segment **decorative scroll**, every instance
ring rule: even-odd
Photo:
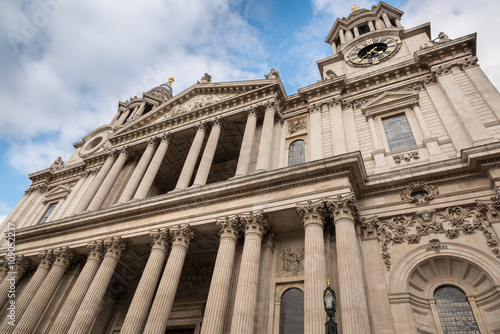
[[[407,200],[414,203],[418,206],[421,206],[429,203],[435,196],[439,194],[438,188],[435,186],[427,184],[421,181],[417,181],[419,182],[414,182],[409,185],[400,195],[401,199],[405,202]],[[417,196],[417,192],[421,194],[421,196]]]
[[[395,155],[392,156],[394,161],[396,164],[400,164],[403,162],[409,162],[412,160],[419,160],[420,158],[419,153],[418,151],[415,151],[411,152],[403,153]]]

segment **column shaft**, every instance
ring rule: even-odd
[[[94,211],[99,209],[104,202],[109,192],[113,185],[126,162],[128,157],[128,152],[126,148],[124,148],[116,160],[108,174],[105,178],[94,197],[89,205],[87,209],[90,211]]]
[[[154,140],[150,140],[139,162],[135,168],[133,173],[128,182],[125,188],[118,201],[119,203],[123,203],[127,202],[132,198],[136,191],[149,165],[155,151],[156,144]]]
[[[257,113],[255,109],[248,112],[247,120],[242,141],[235,177],[247,175],[248,173],[250,162],[253,144],[255,138],[255,134],[257,119]]]
[[[266,107],[261,136],[259,147],[256,169],[256,171],[265,171],[269,170],[270,163],[271,157],[271,152],[273,136],[273,126],[274,122],[275,108],[274,103],[270,102]]]
[[[29,334],[33,333],[44,311],[60,282],[68,266],[73,259],[73,255],[67,247],[54,250],[55,260],[53,266],[34,296],[25,312],[25,316],[20,320],[13,333],[16,334]]]
[[[99,268],[102,259],[104,246],[102,241],[95,241],[86,246],[90,251],[88,258],[76,281],[64,303],[62,310],[64,311],[59,312],[54,322],[49,331],[49,334],[54,334],[67,333],[76,314]]]
[[[28,261],[25,257],[21,255],[22,256],[16,256],[16,260],[15,267],[14,271],[7,275],[4,280],[0,283],[0,305],[4,305],[9,297],[9,292],[11,285],[17,286],[21,280],[25,272],[29,265]]]
[[[202,147],[206,129],[206,125],[201,123],[198,127],[196,134],[191,146],[185,162],[180,175],[175,189],[186,189],[189,185],[192,175]]]
[[[222,124],[220,118],[213,123],[211,131],[201,159],[195,179],[193,185],[205,185],[208,177],[213,160],[217,146],[221,131]]]
[[[31,278],[28,284],[20,296],[16,298],[15,311],[15,320],[16,326],[22,318],[22,317],[29,304],[38,290],[40,286],[46,277],[50,269],[53,260],[53,256],[52,251],[44,251],[39,254],[40,262],[36,271]],[[7,323],[10,319],[7,317],[4,321],[3,325],[0,329],[0,333],[4,334],[8,334],[12,333],[15,327]]]
[[[237,240],[236,219],[229,219],[217,223],[221,233],[221,237],[216,260],[213,273],[203,321],[203,325],[201,330],[201,334],[221,334],[223,329],[229,295],[231,279],[235,257],[236,244]]]
[[[146,103],[147,102],[143,102],[138,109],[134,114],[134,118],[136,118],[141,117],[145,109]]]
[[[116,237],[105,241],[106,253],[102,262],[84,298],[72,323],[68,333],[73,334],[87,334],[95,320],[105,293],[120,257],[126,245],[121,240],[121,238]]]
[[[116,155],[112,153],[107,159],[104,164],[99,171],[97,175],[94,179],[77,206],[74,211],[76,213],[80,213],[86,210],[109,172],[114,164],[116,159]]]
[[[166,134],[161,137],[161,141],[141,181],[134,196],[134,199],[144,199],[149,192],[160,167],[166,154],[169,144],[170,139],[168,134]]]
[[[168,247],[167,238],[168,240],[168,230],[159,230],[150,235],[153,240],[153,247],[151,253],[136,290],[120,332],[122,334],[141,334],[144,327],[158,283],[165,260]]]
[[[123,125],[125,122],[127,118],[131,111],[130,109],[126,109],[119,118],[117,122],[116,123],[117,126]]]
[[[155,296],[154,301],[149,314],[143,334],[161,334],[165,333],[167,325],[177,289],[189,243],[193,236],[193,233],[188,225],[184,225],[170,230],[173,242],[171,251]]]
[[[267,228],[267,223],[262,217],[262,212],[258,216],[243,217],[245,228],[245,238],[235,300],[235,305],[233,311],[233,318],[231,326],[231,333],[246,334],[254,334],[254,319],[256,311],[259,272],[262,238],[264,233]]]
[[[308,202],[303,205],[298,204],[297,209],[305,229],[305,247],[304,270],[304,333],[309,334],[322,333],[324,329],[325,314],[323,302],[323,293],[326,283],[326,269],[324,233],[324,220],[322,216],[324,204],[321,200],[317,202]]]

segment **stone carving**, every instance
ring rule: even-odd
[[[265,75],[265,78],[268,79],[276,79],[280,78],[280,73],[273,68],[272,68],[270,72],[268,73],[270,74]]]
[[[350,219],[356,221],[359,217],[359,209],[357,201],[353,195],[347,196],[339,196],[335,199],[326,199],[325,202],[326,207],[329,209],[331,216],[334,222],[339,219]]]
[[[170,230],[170,234],[172,242],[172,246],[176,245],[180,245],[187,248],[194,237],[194,233],[191,228],[189,224],[182,224],[171,228]]]
[[[459,206],[449,207],[444,210],[437,212],[430,210],[421,211],[409,216],[405,215],[398,215],[385,220],[380,221],[376,219],[362,221],[361,228],[365,234],[371,233],[375,230],[381,243],[382,258],[388,271],[390,270],[391,264],[390,246],[400,244],[418,244],[423,236],[427,236],[431,233],[440,234],[444,234],[447,238],[452,240],[460,237],[482,232],[486,240],[486,244],[497,258],[500,258],[499,243],[489,229],[490,224],[487,215],[481,211],[486,206],[469,207],[464,208]],[[438,239],[431,239],[431,246],[426,250],[432,250],[437,252],[447,248],[441,247],[439,249],[433,241]]]
[[[442,245],[439,239],[431,239],[429,242],[430,247],[429,245],[426,249],[428,251],[434,251],[435,253],[439,253],[441,250],[446,249],[449,247],[445,245]]]
[[[263,211],[259,211],[255,212],[251,211],[248,215],[240,215],[240,221],[242,226],[245,232],[245,236],[248,234],[255,233],[262,236],[268,231],[270,227],[267,221],[263,216]]]
[[[477,65],[478,60],[477,56],[470,56],[472,57],[467,57],[458,63],[458,65],[462,71],[468,68],[473,67]]]
[[[202,95],[196,96],[192,98],[188,101],[182,104],[174,106],[170,111],[166,113],[165,118],[176,116],[186,112],[192,111],[200,108],[208,106],[223,100],[235,94],[227,93],[226,94],[210,95]]]
[[[207,84],[212,82],[212,77],[207,73],[205,73],[201,79],[196,83],[201,84],[199,83],[203,84]]]
[[[300,203],[297,203],[296,210],[300,217],[302,223],[305,228],[308,224],[313,223],[324,225],[325,221],[323,215],[325,212],[325,204],[323,200],[315,201],[316,202],[308,201],[304,204]]]
[[[412,160],[419,160],[420,158],[419,153],[418,151],[415,151],[411,152],[403,153],[395,155],[392,156],[395,163],[397,164],[401,164],[401,162],[409,162]]]
[[[445,65],[441,65],[436,67],[432,69],[431,68],[432,73],[437,74],[435,75],[439,76],[451,73],[451,65],[447,64]]]
[[[101,240],[96,240],[91,242],[87,245],[88,252],[89,250],[88,258],[91,259],[101,262],[104,255],[104,251],[105,249],[104,242]]]
[[[431,47],[438,44],[442,44],[451,41],[451,40],[448,36],[448,35],[443,32],[440,32],[436,38],[430,41],[425,43],[425,45],[420,47],[420,49],[423,49]]]
[[[302,275],[304,270],[304,266],[303,259],[304,261],[305,252],[304,248],[298,248],[294,253],[290,248],[283,251],[281,256],[282,262],[281,275],[287,276]]]
[[[165,250],[168,250],[169,246],[169,231],[166,227],[165,229],[158,229],[154,231],[150,232],[151,243],[151,247],[153,248],[157,248]]]
[[[45,250],[45,251],[41,251],[38,255],[39,261],[39,267],[44,267],[49,270],[54,260],[53,250]]]
[[[333,70],[330,69],[326,71],[326,78],[328,79],[332,79],[336,77],[337,76]]]
[[[288,131],[290,135],[294,133],[298,132],[307,128],[307,123],[306,118],[303,118],[299,119],[293,120],[288,123]]]
[[[59,157],[51,164],[50,169],[51,171],[55,171],[63,168],[65,163],[62,159],[63,158]]]
[[[322,102],[318,102],[314,103],[309,103],[307,107],[307,108],[310,113],[314,112],[318,112],[322,110],[321,109]]]
[[[47,192],[49,189],[49,187],[44,183],[36,185],[34,185],[30,186],[25,192],[25,195],[28,195],[34,192],[38,192],[43,193]]]
[[[121,254],[122,254],[126,247],[126,246],[125,242],[120,238],[122,237],[113,237],[108,239],[104,240],[104,245],[106,249],[105,256],[112,256],[118,258],[120,258]]]
[[[421,181],[416,182],[412,183],[399,195],[403,201],[409,201],[414,203],[418,206],[420,206],[428,204],[430,200],[434,199],[435,196],[439,194],[438,188],[435,186],[427,184]]]
[[[205,294],[207,296],[214,267],[214,259],[210,257],[205,256],[202,258],[196,258],[192,260],[188,260],[186,264],[183,268],[177,291],[177,297],[184,298],[192,297],[196,295]]]
[[[226,216],[224,220],[220,220],[216,222],[216,224],[219,230],[219,234],[221,239],[224,238],[230,238],[236,240],[237,240],[239,234],[240,226],[239,220],[239,216],[229,217]]]
[[[67,268],[73,260],[74,256],[73,252],[67,247],[62,247],[55,249],[53,252],[54,257],[54,261],[53,265],[58,265],[62,267]]]

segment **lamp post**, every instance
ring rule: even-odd
[[[334,321],[336,309],[336,298],[334,290],[330,287],[330,281],[328,278],[327,283],[327,287],[324,291],[323,295],[324,305],[327,316],[326,320],[325,327],[326,334],[337,334],[337,323]]]

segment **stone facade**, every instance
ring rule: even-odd
[[[283,90],[279,72],[273,69],[264,79],[238,82],[214,82],[208,73],[186,90],[173,97],[171,81],[120,104],[110,124],[99,127],[74,144],[76,151],[65,163],[60,157],[47,169],[28,175],[33,183],[2,226],[7,236],[0,241],[0,251],[5,257],[0,267],[1,333],[286,333],[293,325],[285,324],[288,306],[303,309],[303,320],[294,313],[293,326],[303,327],[304,334],[324,333],[325,314],[322,297],[329,278],[338,300],[336,319],[340,333],[443,333],[450,324],[437,291],[443,287],[455,287],[463,296],[461,311],[467,312],[468,326],[480,333],[500,333],[500,95],[478,65],[475,34],[451,39],[442,32],[436,40],[430,40],[430,23],[407,29],[399,23],[403,12],[382,2],[370,9],[357,9],[335,22],[325,41],[332,46],[333,55],[318,62],[321,80],[288,97]],[[8,325],[8,304],[16,300],[16,327]],[[9,254],[9,234],[16,227],[16,258]],[[15,276],[16,299],[6,295]],[[285,299],[290,290],[299,298],[294,304]]]

